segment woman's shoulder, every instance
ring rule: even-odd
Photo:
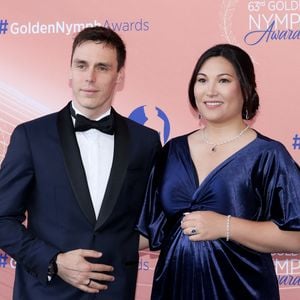
[[[262,147],[267,150],[276,150],[283,151],[281,150],[287,151],[285,145],[284,147],[283,143],[278,140],[275,139],[265,135],[257,131],[256,130],[257,136],[258,145]]]
[[[257,138],[256,147],[258,147],[258,149],[257,153],[269,155],[275,158],[282,158],[282,162],[283,161],[295,162],[290,153],[284,144],[278,140],[275,139],[257,132]]]
[[[187,143],[186,142],[189,136],[191,136],[196,132],[199,130],[194,130],[194,131],[187,133],[171,138],[165,145],[165,146],[169,144],[176,145],[183,143]]]
[[[187,153],[188,151],[188,139],[189,135],[193,133],[195,131],[177,136],[172,138],[166,142],[162,148],[161,152],[161,156],[164,157],[168,156],[169,155],[183,153]]]

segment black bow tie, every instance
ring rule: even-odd
[[[75,119],[75,131],[85,131],[91,129],[96,129],[102,132],[111,135],[115,134],[114,133],[114,122],[112,112],[110,115],[103,118],[97,121],[93,120],[91,120],[79,114],[76,114],[72,107],[71,108],[71,114]]]

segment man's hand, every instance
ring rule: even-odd
[[[96,281],[114,281],[114,277],[103,272],[113,272],[113,267],[109,265],[92,263],[89,262],[84,258],[88,257],[93,258],[100,258],[102,255],[102,253],[92,250],[77,249],[72,251],[67,252],[58,254],[56,262],[58,269],[58,274],[64,281],[81,290],[85,292],[92,293],[97,293],[102,290],[106,290],[108,288],[107,285],[100,283]]]

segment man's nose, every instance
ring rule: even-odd
[[[94,69],[92,68],[90,69],[88,69],[86,75],[86,80],[89,82],[94,82],[95,80],[96,74]]]

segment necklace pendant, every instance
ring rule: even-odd
[[[205,129],[202,131],[203,135],[203,141],[207,144],[212,146],[211,150],[212,152],[216,152],[217,150],[217,146],[220,146],[234,141],[238,139],[249,129],[249,125],[247,125],[239,134],[231,138],[218,143],[213,143],[209,142],[208,138],[207,138]]]

